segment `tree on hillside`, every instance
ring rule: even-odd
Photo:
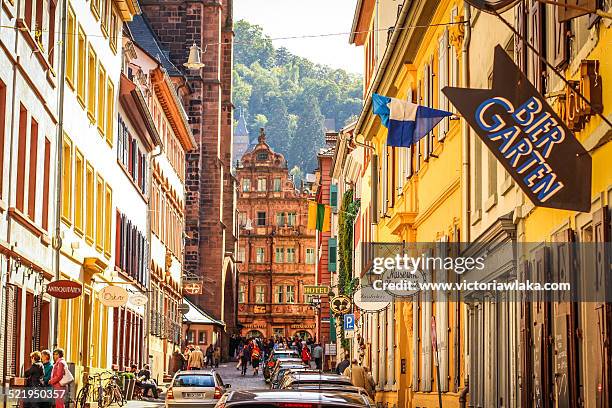
[[[278,96],[273,96],[269,98],[267,113],[268,122],[266,126],[266,131],[267,141],[270,146],[277,151],[285,155],[289,154],[289,148],[293,134],[289,133],[290,123],[290,118],[285,104],[282,98]]]
[[[236,35],[234,41],[234,57],[237,62],[248,67],[256,61],[262,66],[268,68],[274,65],[275,50],[271,40],[263,34],[262,26],[252,25],[242,19],[234,24],[234,31]]]
[[[299,117],[295,136],[291,145],[290,151],[294,160],[295,165],[299,166],[302,171],[309,172],[313,170],[316,166],[316,157],[313,148],[323,145],[324,130],[323,126],[324,118],[320,111],[319,106],[314,96],[310,95],[305,100],[303,108],[303,114]]]

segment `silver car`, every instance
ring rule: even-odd
[[[186,371],[180,371],[175,374],[166,395],[165,404],[165,408],[214,407],[218,401],[230,386],[229,384],[224,384],[219,374],[213,370],[190,370]]]

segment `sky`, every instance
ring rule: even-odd
[[[235,21],[243,19],[263,27],[264,33],[272,38],[335,33],[346,33],[341,35],[318,38],[275,40],[273,44],[277,47],[284,46],[294,54],[307,58],[316,63],[328,65],[334,68],[342,68],[350,72],[361,74],[363,70],[363,49],[350,44],[348,32],[350,32],[357,0],[234,0],[234,17]]]

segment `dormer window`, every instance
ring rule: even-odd
[[[259,152],[257,155],[257,160],[259,161],[263,161],[268,160],[268,153],[266,152]]]

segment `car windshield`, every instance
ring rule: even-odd
[[[201,375],[193,374],[187,374],[183,375],[180,375],[175,378],[173,386],[176,387],[214,387],[215,385],[214,380],[212,375],[200,374]]]

